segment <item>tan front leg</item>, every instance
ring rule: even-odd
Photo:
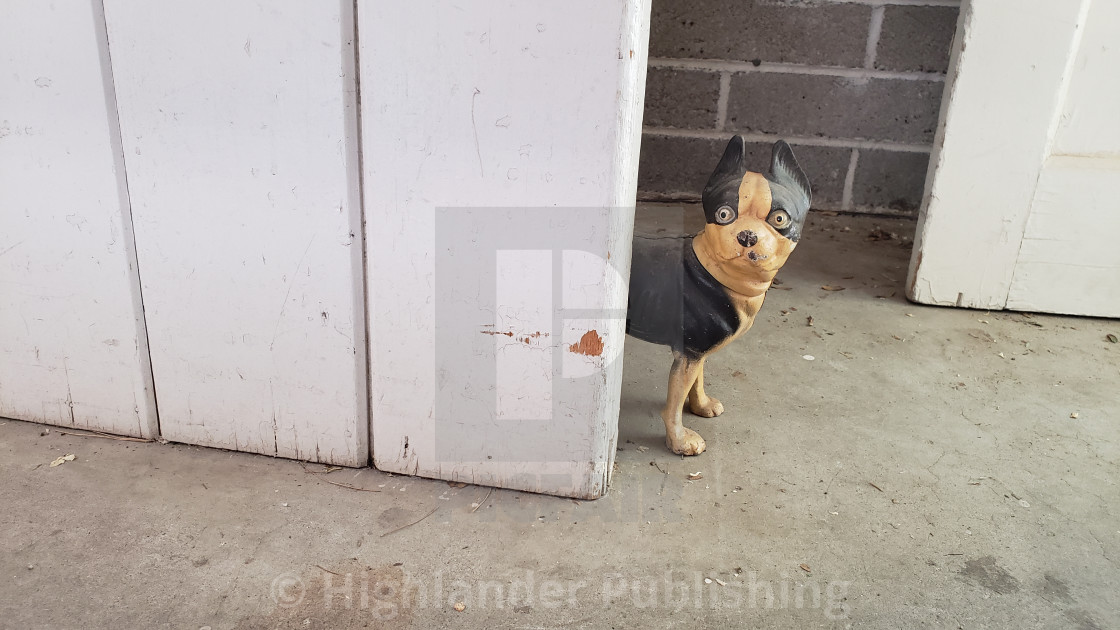
[[[684,455],[697,455],[704,451],[706,444],[699,434],[683,426],[682,419],[683,406],[687,396],[696,380],[702,366],[702,361],[694,361],[674,352],[674,361],[670,372],[666,402],[661,412],[666,429],[666,444],[672,452]]]
[[[688,396],[689,409],[695,415],[708,418],[718,416],[723,413],[724,408],[721,402],[717,399],[707,396],[704,389],[704,368],[706,357],[698,361],[699,365],[696,378]]]

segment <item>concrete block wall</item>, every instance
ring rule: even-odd
[[[958,0],[653,0],[645,115],[639,178],[640,200],[696,200],[729,137],[736,132],[745,136],[759,169],[765,167],[771,142],[782,137],[791,142],[814,187],[814,208],[914,215],[920,203],[960,4]]]

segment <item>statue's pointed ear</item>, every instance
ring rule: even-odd
[[[811,202],[811,188],[807,177],[795,157],[791,148],[785,140],[779,140],[773,146],[770,170],[774,180],[791,191],[803,197],[804,206],[807,210]]]
[[[738,207],[738,190],[742,179],[746,172],[745,157],[745,142],[741,136],[735,135],[729,142],[719,163],[711,175],[702,193],[702,203],[707,223],[717,222],[716,216],[719,208],[723,206],[730,206],[735,213]]]
[[[734,179],[736,186],[745,172],[745,142],[741,135],[735,135],[729,142],[719,163],[708,180],[705,190],[709,191],[718,188],[729,179]]]

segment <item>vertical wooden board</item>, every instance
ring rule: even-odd
[[[107,96],[102,17],[90,2],[47,3],[36,0],[14,0],[0,4],[0,416],[144,437],[158,435],[135,271],[127,197],[124,191],[115,116]]]
[[[940,123],[931,160],[929,182],[920,215],[908,282],[908,298],[920,303],[985,308],[1004,308],[1036,182],[1054,134],[1054,125],[1061,103],[1085,2],[1051,2],[1047,0],[990,0],[964,3],[951,61]]]
[[[169,440],[340,464],[361,465],[369,461],[358,180],[352,7],[350,3],[254,2],[247,0],[155,3],[138,0],[105,0],[107,19],[163,435]]]
[[[1088,0],[1093,2],[1088,9],[1081,39],[1053,148],[1055,154],[1064,155],[1120,156],[1120,121],[1116,115],[1120,110],[1120,81],[1117,70],[1120,66],[1120,47],[1114,43],[1120,32],[1120,3],[1109,0]]]
[[[1115,191],[1120,175],[1120,121],[1115,114],[1120,101],[1120,86],[1115,69],[1120,57],[1113,42],[1120,31],[1120,4],[1096,0],[1084,9],[1084,24],[1067,80],[1069,86],[1056,127],[1051,157],[1042,165],[1008,297],[1007,308],[1108,317],[1120,317],[1120,250],[1116,247],[1115,236],[1120,230],[1120,208]]]
[[[599,497],[606,489],[615,450],[627,281],[647,47],[649,3],[644,0],[544,4],[507,1],[463,6],[364,2],[359,7],[364,173],[368,247],[373,458],[382,470],[580,497]],[[586,352],[573,351],[587,335]]]
[[[1054,157],[1047,161],[1039,180],[1037,191],[1023,238],[1007,303],[1009,309],[1120,318],[1120,250],[1115,243],[1115,235],[1120,233],[1120,204],[1116,199],[1116,184],[1120,179],[1120,159],[1085,157]]]

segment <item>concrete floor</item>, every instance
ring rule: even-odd
[[[66,436],[40,426],[0,419],[0,626],[11,628],[477,628],[842,627],[891,628],[1120,628],[1119,424],[1120,347],[1105,340],[1120,329],[1116,321],[920,307],[902,297],[909,251],[898,239],[868,241],[874,228],[909,236],[913,222],[817,215],[750,334],[708,360],[708,390],[726,404],[722,418],[686,420],[707,439],[708,452],[688,460],[666,452],[658,412],[670,359],[665,349],[628,340],[617,468],[608,497],[584,502],[347,469],[322,474],[322,466],[194,447]],[[661,235],[684,229],[672,208],[644,209],[639,231]],[[66,452],[78,459],[53,468],[46,464]],[[380,490],[361,493],[327,481]]]

